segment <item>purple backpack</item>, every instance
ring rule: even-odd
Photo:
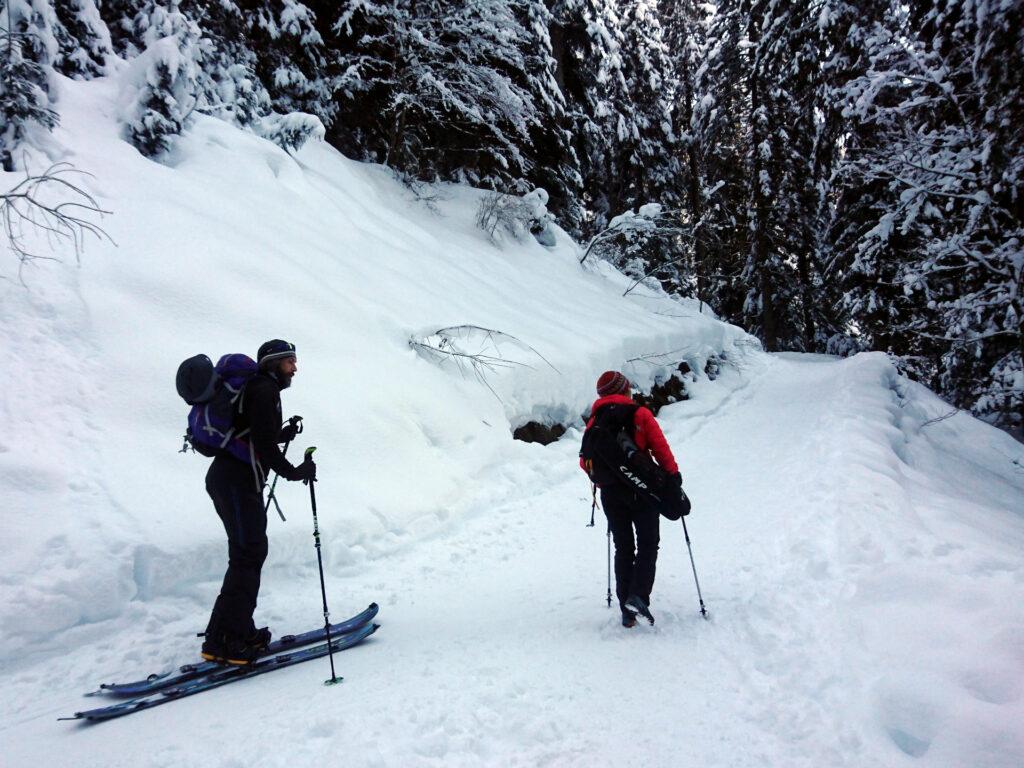
[[[237,458],[247,463],[251,461],[250,443],[245,438],[249,430],[236,433],[235,422],[246,383],[258,372],[257,363],[243,353],[225,355],[214,365],[206,355],[198,355],[182,362],[177,373],[176,384],[178,393],[191,407],[188,417],[188,427],[182,452],[186,452],[189,446],[203,456],[212,457],[225,450]]]

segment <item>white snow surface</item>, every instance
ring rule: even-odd
[[[309,143],[294,158],[258,137],[201,116],[165,166],[146,160],[118,138],[116,81],[61,82],[58,157],[96,175],[85,184],[113,214],[103,223],[119,246],[90,243],[80,265],[38,262],[17,282],[13,257],[0,266],[2,340],[0,462],[3,558],[0,562],[0,766],[298,766],[343,763],[377,766],[955,766],[1019,768],[1024,761],[1024,448],[898,375],[882,354],[849,358],[765,354],[751,337],[688,304],[650,293],[621,295],[629,281],[605,266],[579,267],[577,249],[562,232],[554,249],[527,242],[495,247],[473,224],[477,191],[438,186],[433,206],[417,201],[382,168],[349,162],[323,143]],[[344,684],[326,688],[327,660],[311,662],[91,727],[55,719],[104,702],[81,693],[193,660],[226,561],[223,531],[202,486],[207,460],[178,454],[186,409],[172,387],[177,363],[196,353],[248,352],[274,336],[296,342],[300,369],[283,408],[307,418],[297,449],[318,445],[317,495],[332,619],[339,620],[378,600],[382,627],[370,640],[335,657]],[[512,441],[512,428],[530,419],[578,423],[600,371],[618,367],[646,387],[680,359],[690,363],[689,399],[664,408],[659,416],[695,505],[687,524],[710,621],[702,620],[682,526],[663,520],[653,626],[624,630],[606,603],[606,537],[601,518],[589,529],[590,487],[577,466],[579,426],[546,448]],[[273,517],[257,621],[280,633],[312,628],[323,618],[306,488],[282,482],[278,492],[289,521]],[[485,374],[432,362],[408,343],[460,324],[489,328],[518,338],[492,346],[520,363]],[[699,373],[712,356],[723,360],[715,381]]]

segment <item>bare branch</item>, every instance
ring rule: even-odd
[[[533,347],[510,335],[502,332],[473,325],[461,325],[437,330],[421,339],[413,338],[409,341],[410,346],[421,355],[439,364],[448,361],[453,362],[465,377],[468,368],[476,379],[482,383],[501,401],[500,397],[489,382],[488,376],[501,370],[517,367],[534,369],[529,363],[503,355],[500,347],[504,343],[528,352],[540,359],[558,374],[557,369]]]
[[[36,260],[60,261],[60,257],[42,255],[29,251],[25,243],[26,230],[33,230],[45,234],[51,250],[57,250],[61,242],[70,242],[78,262],[84,248],[85,240],[88,235],[114,242],[108,233],[88,217],[102,217],[112,212],[103,209],[93,196],[70,179],[77,175],[92,177],[88,173],[77,169],[69,163],[61,162],[52,165],[39,175],[32,175],[27,171],[24,179],[5,193],[0,194],[0,223],[11,249],[19,260],[19,280],[25,266]]]
[[[930,419],[921,424],[922,428],[932,424],[941,422],[954,416],[961,411],[958,407],[941,416]]]

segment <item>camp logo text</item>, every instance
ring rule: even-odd
[[[630,481],[638,487],[647,490],[648,486],[638,477],[633,474],[626,465],[620,465],[619,469]]]

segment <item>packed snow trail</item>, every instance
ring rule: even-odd
[[[384,631],[338,658],[344,685],[325,689],[316,662],[95,727],[71,727],[52,718],[82,707],[77,695],[117,668],[149,672],[158,660],[187,659],[198,647],[187,631],[202,622],[212,584],[191,596],[136,604],[118,633],[101,640],[83,628],[81,648],[68,636],[68,654],[20,669],[9,681],[0,731],[6,765],[294,766],[315,764],[330,754],[364,765],[923,766],[1019,767],[1024,759],[1024,631],[1021,492],[1020,446],[962,414],[937,422],[945,406],[922,388],[899,379],[880,354],[844,359],[751,354],[716,380],[692,384],[694,399],[665,408],[659,417],[680,464],[695,511],[687,521],[711,622],[701,620],[681,527],[663,520],[661,555],[652,606],[658,624],[626,631],[605,604],[605,527],[589,528],[589,487],[575,463],[578,432],[548,447],[518,445],[517,459],[470,480],[481,488],[476,514],[458,527],[360,567],[331,569],[327,594],[336,613],[376,598]],[[316,614],[318,594],[315,566],[300,573],[268,568],[258,616],[283,629]],[[327,492],[321,487],[321,526],[332,525]],[[290,520],[301,526],[305,516],[292,507]]]

